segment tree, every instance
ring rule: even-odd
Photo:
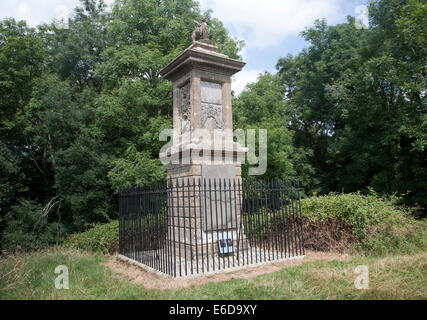
[[[380,192],[404,194],[407,203],[426,207],[426,195],[424,186],[426,158],[425,149],[426,120],[425,89],[425,14],[425,4],[421,1],[380,0],[371,2],[370,9],[371,24],[369,30],[357,30],[354,26],[354,18],[349,17],[347,23],[330,27],[323,21],[317,22],[314,28],[306,30],[303,35],[312,45],[297,56],[280,59],[277,68],[291,106],[296,110],[293,122],[296,146],[313,149],[314,153],[311,162],[321,183],[322,191],[355,191],[371,186]]]
[[[200,20],[201,14],[198,3],[192,0],[117,0],[112,12],[107,12],[104,0],[83,0],[68,22],[68,28],[59,28],[53,23],[30,28],[25,23],[8,19],[0,22],[0,148],[0,230],[2,237],[12,243],[17,239],[12,233],[23,234],[28,226],[19,222],[24,216],[31,223],[54,198],[59,203],[58,208],[43,218],[45,224],[30,238],[43,244],[52,240],[52,232],[60,220],[68,232],[84,229],[95,223],[104,222],[117,217],[117,199],[115,195],[119,186],[153,181],[165,177],[165,169],[158,159],[160,147],[159,134],[161,130],[172,126],[172,96],[171,84],[158,76],[158,71],[190,44],[195,20]],[[212,40],[221,50],[237,59],[242,43],[233,39],[219,20],[211,18],[209,12],[205,14],[212,29]],[[47,232],[50,236],[42,237],[40,233]]]
[[[267,149],[267,158],[268,166],[267,171],[262,178],[268,178],[300,180],[306,191],[310,192],[314,191],[316,182],[313,178],[313,170],[307,159],[311,154],[311,150],[306,150],[295,147],[293,142],[294,136],[294,132],[290,125],[293,111],[285,97],[285,90],[278,76],[265,73],[260,75],[256,83],[249,84],[246,88],[233,103],[233,117],[235,129],[266,129],[268,142]],[[243,175],[247,177],[248,171],[248,164],[243,164]]]
[[[36,78],[42,74],[46,57],[43,42],[38,36],[36,30],[27,26],[25,22],[17,22],[11,18],[0,22],[0,148],[1,152],[0,175],[0,229],[5,218],[11,211],[11,207],[18,204],[19,198],[28,195],[31,188],[35,185],[38,174],[35,165],[34,150],[31,146],[25,133],[25,106],[29,103]],[[38,196],[38,191],[31,195],[35,200]]]
[[[201,14],[197,1],[188,0],[145,1],[127,0],[117,1],[112,13],[112,22],[108,27],[108,34],[113,43],[101,55],[101,62],[96,66],[95,76],[104,81],[104,89],[97,99],[96,119],[93,129],[110,147],[116,158],[109,176],[116,191],[120,184],[129,185],[166,177],[166,170],[157,158],[162,144],[159,140],[161,130],[172,127],[172,88],[171,83],[161,78],[157,73],[192,43],[191,34],[194,29],[194,20],[200,20]],[[212,19],[209,12],[204,14],[211,29],[213,43],[219,47],[219,51],[227,54],[234,58],[240,58],[238,52],[243,44],[231,38],[228,32],[218,20]]]

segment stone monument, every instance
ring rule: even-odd
[[[241,162],[247,152],[241,145],[233,141],[232,105],[231,86],[231,76],[242,70],[244,63],[217,52],[217,47],[211,44],[210,37],[210,31],[204,19],[201,23],[195,21],[195,30],[192,35],[193,43],[176,58],[160,71],[160,75],[173,83],[173,144],[167,151],[160,154],[161,161],[167,163],[168,177],[172,182],[179,181],[201,181],[203,186],[203,182],[215,178],[217,182],[222,181],[234,181],[241,179]],[[192,235],[191,243],[200,243],[199,235],[209,233],[210,241],[217,242],[213,230],[237,234],[241,195],[224,197],[220,206],[236,207],[238,211],[228,215],[228,221],[218,221],[211,219],[212,211],[210,207],[211,200],[201,204],[205,217],[209,216],[208,223],[203,223],[196,217],[196,223]],[[180,217],[190,217],[190,210],[183,210],[180,205]],[[181,241],[184,246],[190,242],[185,239]],[[230,202],[237,201],[237,205],[230,206]],[[192,205],[199,207],[197,199]]]

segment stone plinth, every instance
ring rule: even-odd
[[[182,201],[182,204],[170,203],[169,215],[176,223],[171,231],[175,233],[175,242],[178,248],[193,253],[195,246],[201,245],[201,238],[212,243],[217,241],[218,232],[239,232],[241,194],[232,194],[220,193],[222,199],[213,199],[211,195],[205,194],[204,181],[213,183],[213,179],[227,183],[241,180],[241,161],[248,150],[233,141],[232,103],[231,88],[231,76],[240,71],[246,63],[228,57],[217,52],[217,47],[208,43],[196,41],[179,56],[159,72],[161,76],[173,82],[173,118],[174,130],[172,147],[160,155],[161,160],[168,165],[168,179],[181,185],[183,179],[189,183],[201,181],[202,191],[198,190],[188,199],[190,206],[185,204],[185,196],[181,199],[178,191],[175,201]],[[184,222],[186,230],[184,234]],[[202,196],[196,193],[201,192]]]

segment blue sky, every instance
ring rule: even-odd
[[[246,46],[242,53],[244,59],[247,64],[243,70],[234,77],[232,86],[235,93],[240,93],[248,82],[256,81],[258,74],[266,71],[274,73],[276,64],[279,58],[289,54],[297,55],[307,44],[299,35],[305,28],[312,26],[315,19],[326,18],[329,24],[335,24],[344,22],[347,15],[358,16],[357,6],[368,4],[368,0],[233,0],[199,0],[203,11],[213,9],[213,16],[221,20],[233,36],[246,42]],[[79,4],[79,0],[0,0],[0,18],[10,17],[26,20],[30,25],[35,26],[43,22],[49,22],[53,19],[71,12]],[[115,0],[105,0],[109,5]]]
[[[306,27],[311,27],[316,19],[326,18],[329,24],[335,24],[345,22],[348,15],[359,17],[358,6],[367,5],[368,0],[241,0],[200,0],[202,10],[213,9],[213,16],[221,20],[234,37],[245,40],[246,46],[243,52],[244,59],[247,64],[242,72],[236,75],[233,84],[233,89],[239,94],[248,82],[256,81],[258,74],[267,71],[275,74],[275,66],[279,58],[290,54],[295,55],[308,45],[299,35]]]

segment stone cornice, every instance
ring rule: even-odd
[[[228,76],[231,76],[242,70],[246,63],[238,60],[232,59],[225,55],[216,52],[217,47],[207,44],[199,42],[196,42],[189,47],[181,54],[159,72],[162,77],[168,80],[174,81],[182,72],[190,67],[193,69],[202,68],[215,68],[219,72]]]

